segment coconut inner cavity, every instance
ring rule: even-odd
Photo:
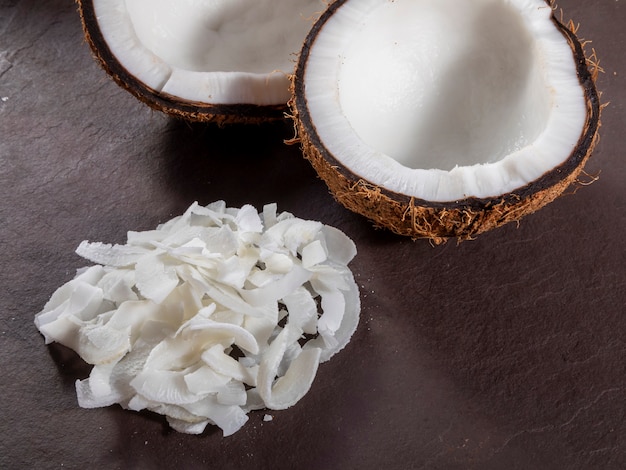
[[[423,200],[442,202],[495,197],[525,186],[565,162],[575,149],[583,131],[587,113],[583,89],[578,78],[576,62],[568,41],[553,21],[551,8],[545,0],[475,0],[464,2],[456,0],[339,0],[309,37],[301,57],[296,77],[302,85],[297,97],[301,117],[324,149],[324,155],[361,179],[392,192]]]
[[[289,73],[293,67],[293,59],[291,55],[296,53],[311,26],[311,17],[320,7],[318,0],[222,0],[203,2],[195,0],[126,0],[126,5],[137,36],[145,46],[167,63],[185,70],[208,72],[214,71],[233,72],[268,73],[278,69]]]
[[[456,166],[494,162],[534,141],[545,126],[550,99],[538,68],[532,40],[519,14],[505,2],[494,0],[477,0],[462,3],[457,0],[419,1],[396,0],[382,3],[366,15],[343,51],[338,81],[340,102],[344,113],[357,134],[369,145],[385,153],[409,168],[435,168],[449,170]]]
[[[100,32],[110,51],[120,65],[142,86],[149,91],[168,95],[179,101],[216,105],[248,104],[259,105],[285,105],[290,96],[288,75],[293,71],[295,58],[312,24],[315,13],[323,10],[325,5],[321,0],[92,0]]]

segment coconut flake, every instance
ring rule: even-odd
[[[75,384],[78,402],[82,408],[95,408],[106,407],[120,402],[122,398],[119,394],[112,391],[102,395],[97,395],[93,393],[91,385],[91,378],[83,380],[77,380]]]
[[[161,303],[179,283],[179,279],[174,269],[168,266],[156,256],[148,256],[139,260],[136,265],[136,285],[143,297],[152,300],[157,303]]]
[[[279,367],[288,348],[300,335],[300,330],[287,326],[277,337],[270,346],[259,368],[258,377],[258,390],[268,408],[277,410],[288,408],[298,402],[309,390],[317,371],[321,350],[316,348],[301,351],[290,364],[285,374],[276,379],[279,372]]]
[[[187,387],[191,392],[201,396],[220,391],[232,378],[226,375],[221,374],[217,372],[209,366],[202,366],[193,372],[187,373],[184,377],[185,382]]]
[[[205,420],[198,422],[191,423],[183,420],[172,418],[168,416],[167,419],[168,423],[172,429],[182,433],[191,434],[201,434],[209,423],[209,420]]]
[[[290,323],[302,329],[303,333],[311,334],[315,334],[317,330],[318,311],[316,302],[309,291],[305,287],[300,287],[289,294],[283,297],[283,301],[290,315]]]
[[[314,241],[305,246],[302,250],[302,264],[304,268],[309,269],[318,264],[324,262],[327,258],[327,254],[326,250],[319,239]]]
[[[221,427],[225,437],[237,431],[247,420],[247,412],[261,408],[282,409],[295,405],[310,389],[320,364],[345,346],[357,327],[360,308],[358,288],[347,265],[357,252],[352,241],[338,230],[315,221],[303,221],[286,212],[278,213],[275,203],[266,205],[260,214],[249,204],[240,209],[230,208],[222,200],[204,207],[193,203],[184,213],[146,232],[128,232],[126,245],[82,242],[77,252],[98,265],[80,269],[72,280],[58,288],[34,320],[47,343],[56,341],[75,350],[87,363],[94,365],[89,377],[75,384],[80,407],[93,408],[117,404],[132,410],[146,409],[165,415],[173,429],[192,434],[201,433],[209,423]]]
[[[211,347],[202,353],[201,358],[207,365],[217,372],[244,383],[252,385],[256,385],[256,379],[249,369],[245,367],[238,361],[226,354],[222,346],[218,344]]]
[[[231,380],[217,391],[217,402],[224,405],[245,405],[247,398],[246,390],[242,382],[234,380]]]
[[[126,245],[117,245],[106,244],[99,242],[90,243],[87,241],[82,241],[76,250],[78,255],[88,260],[99,264],[117,267],[129,266],[135,264],[147,251],[139,247],[135,247]]]
[[[306,283],[311,277],[311,272],[298,265],[294,265],[293,269],[273,282],[263,287],[250,290],[241,290],[239,293],[244,300],[251,305],[261,307],[265,305],[272,304],[295,290],[300,286]]]
[[[129,383],[135,390],[145,398],[151,401],[161,403],[179,405],[188,403],[192,403],[198,400],[197,395],[189,391],[184,380],[187,370],[179,371],[161,370],[145,368]]]
[[[254,336],[249,332],[240,326],[219,322],[209,319],[198,318],[196,317],[189,322],[186,331],[200,334],[209,341],[218,341],[221,339],[229,345],[234,344],[256,355],[259,351],[259,346]]]

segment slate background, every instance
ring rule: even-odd
[[[0,441],[0,468],[145,469],[159,468],[446,469],[626,469],[625,397],[626,393],[626,295],[624,119],[625,8],[619,0],[561,0],[564,17],[579,21],[581,36],[592,40],[605,72],[597,81],[606,103],[601,140],[586,170],[600,180],[558,200],[520,223],[480,236],[476,241],[435,247],[373,229],[368,222],[336,205],[296,147],[281,143],[293,134],[289,125],[219,128],[176,121],[148,109],[111,82],[90,56],[72,0],[0,0]],[[184,210],[194,200],[205,203],[224,198],[230,206],[278,201],[279,209],[339,227],[355,241],[360,252],[351,265],[362,292],[362,321],[347,349],[321,368],[309,394],[292,409],[273,413],[273,422],[263,422],[264,412],[254,412],[243,430],[225,440],[217,430],[193,437],[170,431],[159,416],[125,411],[117,407],[85,411],[77,406],[73,382],[88,375],[88,368],[64,347],[45,345],[32,320],[53,291],[85,264],[73,251],[82,240],[124,242],[126,231],[149,229]]]

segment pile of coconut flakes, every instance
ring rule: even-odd
[[[302,220],[286,212],[278,214],[276,204],[265,205],[261,213],[248,204],[239,209],[227,208],[222,200],[203,207],[194,202],[185,213],[149,231],[128,232],[126,245],[81,242],[76,253],[96,264],[79,270],[74,278],[59,288],[34,320],[46,343],[56,341],[74,350],[93,367],[88,378],[75,382],[80,407],[93,408],[118,404],[130,410],[149,410],[165,415],[171,427],[181,432],[199,434],[211,423],[221,428],[225,437],[234,433],[247,421],[249,410],[266,408],[276,410],[292,406],[308,392],[320,363],[329,359],[346,345],[358,325],[360,306],[358,288],[347,265],[356,254],[355,245],[343,232],[315,221]]]

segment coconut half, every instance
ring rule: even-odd
[[[340,203],[399,234],[441,242],[449,238],[467,239],[492,228],[515,221],[554,200],[576,179],[596,142],[601,107],[594,82],[596,66],[587,59],[573,29],[565,26],[554,16],[552,4],[542,0],[337,0],[323,13],[306,38],[293,79],[293,98],[290,103],[303,151]]]
[[[327,5],[320,0],[77,0],[86,38],[95,56],[110,76],[120,85],[151,107],[175,116],[195,120],[223,123],[242,122],[258,122],[273,119],[282,119],[290,96],[288,75],[293,72],[295,57],[313,23],[313,17]]]

